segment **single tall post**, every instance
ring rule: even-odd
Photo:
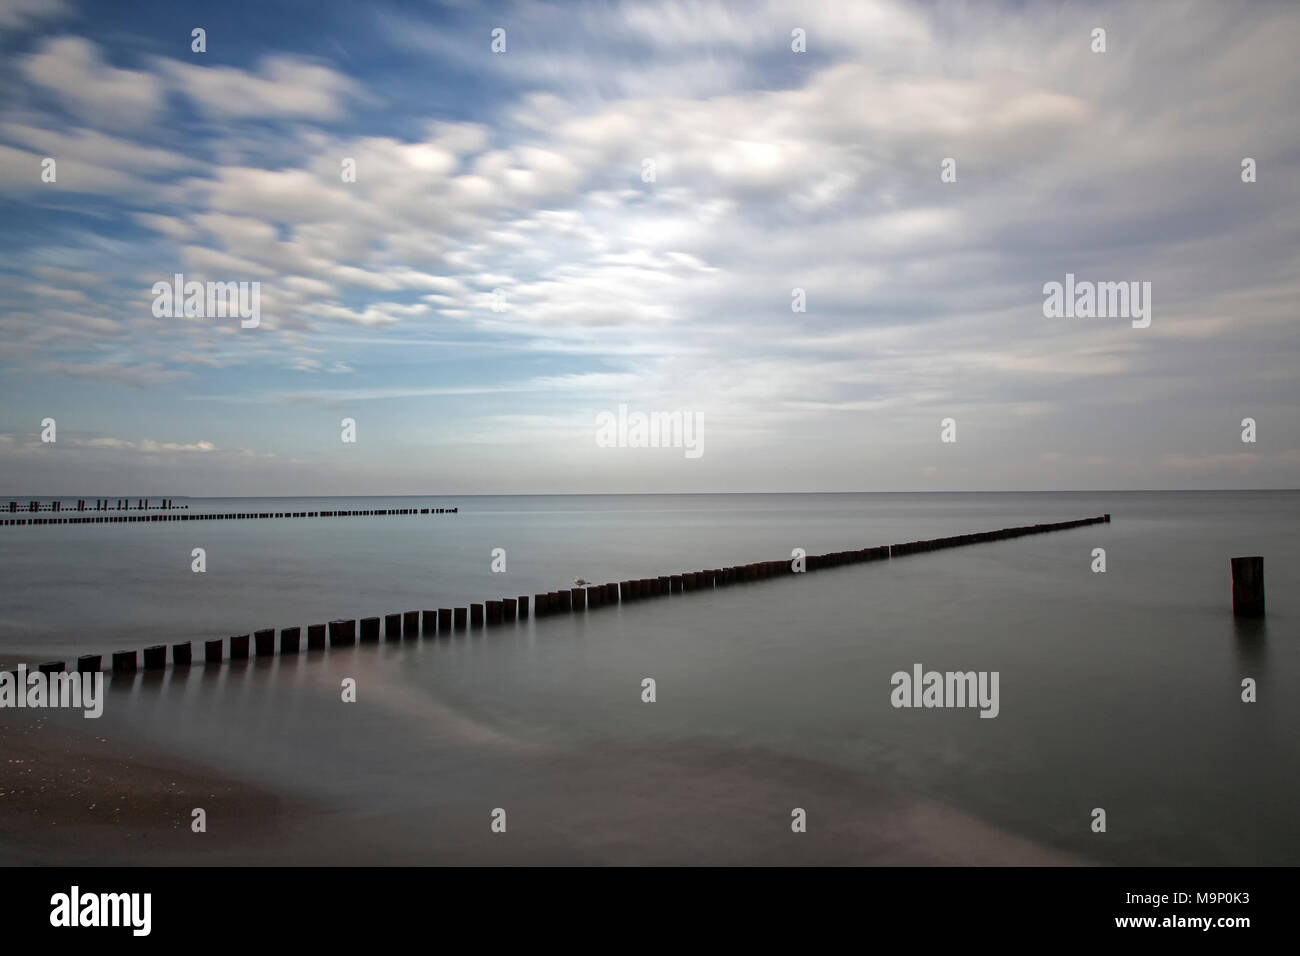
[[[1231,558],[1233,610],[1234,615],[1240,617],[1263,617],[1265,612],[1264,570],[1262,556]]]

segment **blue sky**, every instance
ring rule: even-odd
[[[556,4],[94,3],[0,0],[0,489],[12,494],[213,494],[903,490],[1296,487],[1300,469],[1296,373],[1300,138],[1295,4],[700,3],[628,2]],[[151,286],[179,272],[196,281],[260,281],[262,325],[153,315]],[[1042,286],[1072,273],[1085,280],[1152,282],[1151,328],[1114,318],[1045,319]],[[621,404],[650,413],[683,410],[703,417],[705,450],[597,447],[596,416]],[[340,442],[341,418],[357,420],[357,443]],[[1242,418],[1257,420],[1258,442],[1241,442]],[[54,445],[39,440],[44,417],[59,423]],[[1258,182],[1241,182],[1242,158],[1256,159]],[[791,312],[792,288],[806,290],[807,312]],[[192,28],[206,29],[206,53],[191,51]],[[940,181],[943,158],[956,159],[956,182]],[[957,442],[939,441],[946,417],[957,421]],[[1093,28],[1106,28],[1107,52],[1091,50]],[[45,157],[57,161],[56,182],[40,180]],[[806,53],[790,49],[793,29],[805,31]],[[356,182],[342,181],[343,160],[356,160]],[[505,52],[490,49],[495,28],[505,30]]]

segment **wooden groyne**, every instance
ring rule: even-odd
[[[803,572],[797,572],[791,558],[565,589],[533,595],[531,606],[536,617],[570,613],[587,613],[608,606],[700,590],[709,590],[859,563],[892,559],[922,553],[1110,522],[1110,514],[1089,518],[805,556]],[[382,616],[383,637],[390,641],[402,641],[472,629],[489,629],[530,617],[530,597],[524,595],[451,608],[402,611]],[[380,641],[381,617],[356,619],[338,619],[328,622],[329,647],[348,647],[360,643],[374,643]],[[231,660],[248,660],[250,634],[205,641],[204,665],[221,665],[226,646]],[[253,632],[256,658],[276,655],[275,630],[267,628]],[[280,629],[278,652],[282,657],[299,653],[300,626]],[[137,670],[137,651],[118,651],[112,655],[112,673],[133,675]],[[155,670],[165,667],[167,645],[154,645],[144,650],[144,669]],[[308,625],[307,651],[326,650],[326,624]],[[173,667],[191,666],[191,643],[187,642],[171,646]],[[96,654],[79,657],[77,671],[99,670],[101,658]],[[63,671],[64,662],[55,661],[41,666]]]
[[[111,524],[129,522],[152,522],[311,518],[332,518],[362,516],[381,516],[451,514],[458,514],[458,507],[448,508],[340,510],[293,512],[202,513],[185,511],[189,506],[173,506],[170,499],[163,499],[165,505],[156,507],[149,505],[147,499],[137,499],[138,507],[134,509],[120,507],[125,500],[118,500],[118,507],[85,508],[88,499],[80,499],[77,503],[80,507],[73,509],[61,509],[57,501],[43,505],[33,500],[26,509],[19,509],[16,501],[10,500],[8,510],[0,520],[0,526],[95,524]],[[145,513],[109,514],[95,513],[120,510],[143,512],[151,511],[184,511],[180,513],[149,514]],[[41,512],[53,513],[56,517],[29,517]],[[95,505],[108,505],[109,499],[99,499]],[[30,516],[18,518],[19,513]]]
[[[31,500],[24,506],[20,506],[18,500],[9,500],[7,510],[11,513],[69,512],[134,511],[145,511],[156,510],[163,511],[188,509],[188,505],[175,505],[173,499],[167,498],[158,499],[158,504],[154,504],[152,498],[131,499],[127,498],[104,498],[94,500],[94,504],[90,507],[90,499],[75,499],[70,507],[64,508],[64,499],[57,499],[46,502]]]

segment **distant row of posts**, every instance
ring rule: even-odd
[[[135,507],[132,509],[132,499],[122,499],[110,499],[95,499],[93,507],[88,507],[89,499],[78,499],[74,508],[67,509],[80,512],[89,511],[134,510],[170,510],[175,507],[172,499],[161,499],[161,503],[156,507],[149,504],[151,499],[134,499]],[[60,512],[64,510],[62,500],[55,500],[47,506],[36,500],[30,500],[26,509],[27,513],[36,513],[42,511]],[[10,500],[8,511],[15,514],[20,511],[19,503],[15,500]]]

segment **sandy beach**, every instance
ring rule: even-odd
[[[519,790],[530,796],[513,800],[508,835],[491,834],[485,807],[443,803],[431,793],[425,805],[394,813],[331,807],[276,793],[134,743],[70,729],[38,716],[8,713],[0,725],[0,865],[484,865],[499,864],[672,865],[685,863],[712,865],[1052,865],[1081,863],[933,802],[900,799],[833,768],[763,753],[653,750],[635,754],[594,751],[521,758]],[[806,834],[791,833],[787,809],[809,793],[818,794]],[[191,832],[191,810],[198,805],[208,812],[208,833]]]
[[[0,865],[92,864],[101,865],[183,862],[202,836],[191,832],[191,810],[200,806],[213,818],[238,821],[234,843],[261,841],[273,835],[291,804],[281,797],[138,746],[127,740],[68,729],[37,713],[6,711],[0,721]]]

